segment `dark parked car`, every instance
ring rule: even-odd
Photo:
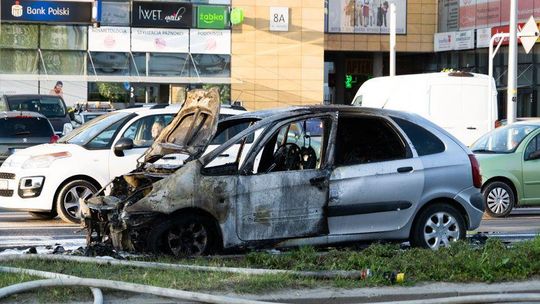
[[[0,166],[8,156],[18,150],[44,143],[52,143],[58,141],[58,136],[54,134],[54,131],[50,123],[45,116],[34,112],[29,112],[12,111],[8,112],[0,112]]]
[[[71,122],[65,103],[62,97],[54,95],[37,95],[39,94],[29,95],[5,95],[0,98],[0,111],[26,111],[37,112],[44,115],[49,120],[53,127],[56,134],[62,134],[64,124]]]

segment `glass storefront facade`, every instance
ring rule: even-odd
[[[69,25],[4,23],[0,23],[0,94],[48,93],[58,80],[64,83],[64,98],[68,104],[90,100],[107,100],[125,102],[130,101],[130,92],[133,88],[134,100],[138,102],[177,102],[174,92],[211,84],[230,85],[230,65],[231,61],[230,46],[230,27],[228,22],[221,29],[203,30],[221,33],[224,38],[216,42],[210,39],[201,42],[208,44],[208,48],[201,51],[190,46],[188,36],[197,29],[197,7],[222,7],[226,14],[230,8],[230,0],[185,1],[181,3],[191,3],[193,8],[193,20],[191,28],[177,29],[173,27],[152,32],[153,27],[137,28],[148,31],[153,43],[141,46],[132,36],[131,1],[109,1],[102,2],[102,17],[99,30],[87,25]],[[101,30],[110,32],[100,35],[101,40],[90,37],[94,33]],[[126,29],[127,38],[116,33],[116,29]],[[175,38],[179,31],[184,37],[183,41]]]

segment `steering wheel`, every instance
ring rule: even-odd
[[[317,164],[317,156],[315,150],[310,146],[306,147],[302,147],[300,151],[302,166],[303,169],[315,169]]]
[[[278,147],[273,156],[273,164],[269,168],[267,172],[274,171],[278,171],[297,170],[301,168],[302,162],[301,154],[300,152],[301,150],[299,146],[293,143],[287,143]]]

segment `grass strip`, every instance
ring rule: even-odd
[[[323,254],[311,247],[304,247],[278,254],[263,252],[254,252],[246,254],[243,258],[224,258],[218,257],[176,260],[169,257],[148,258],[142,259],[147,261],[201,265],[313,271],[332,270],[358,270],[369,268],[373,275],[365,280],[351,280],[341,279],[329,280],[301,279],[286,275],[274,275],[252,276],[236,274],[147,269],[132,267],[105,265],[96,265],[88,263],[58,262],[33,260],[4,262],[4,266],[16,267],[55,272],[82,277],[125,281],[162,287],[196,291],[250,293],[255,294],[287,289],[326,287],[351,288],[389,285],[393,284],[384,276],[388,272],[405,272],[405,285],[412,285],[418,282],[494,282],[526,280],[540,275],[540,237],[533,240],[517,243],[510,247],[497,240],[488,240],[484,246],[474,246],[464,243],[457,243],[449,248],[443,248],[437,251],[413,248],[402,250],[399,245],[387,244],[374,244],[361,251],[346,249],[333,249]],[[55,288],[50,290],[36,292],[37,299],[41,302],[63,302],[71,300],[80,300],[82,294],[87,300],[91,299],[91,292],[86,288]],[[33,279],[29,276],[0,273],[0,287]]]

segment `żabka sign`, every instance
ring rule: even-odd
[[[92,2],[58,1],[39,1],[17,0],[0,0],[2,9],[0,20],[3,22],[34,22],[59,24],[92,24]]]
[[[197,7],[197,27],[207,29],[223,29],[228,27],[228,8],[223,6],[207,6],[201,5]]]
[[[137,27],[150,27],[173,28],[192,28],[192,11],[193,9],[192,4],[188,3],[170,2],[142,2],[134,1],[132,11],[132,26]]]

